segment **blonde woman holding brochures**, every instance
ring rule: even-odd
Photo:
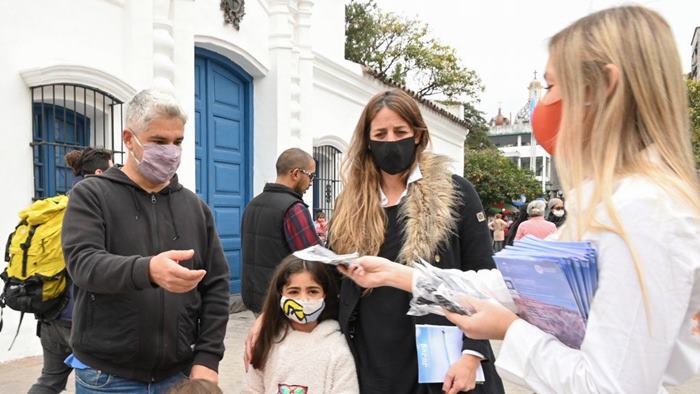
[[[547,92],[533,113],[533,127],[539,143],[555,152],[558,172],[568,199],[568,220],[558,233],[560,240],[589,240],[598,252],[599,280],[580,350],[573,350],[496,303],[470,298],[476,313],[468,317],[445,312],[471,338],[504,339],[496,366],[503,377],[529,386],[538,393],[665,393],[665,385],[679,384],[700,372],[700,336],[693,335],[694,315],[700,308],[700,189],[691,154],[685,82],[670,26],[656,13],[638,6],[611,8],[582,18],[552,37],[549,46],[550,57],[546,72]],[[363,257],[344,272],[364,287],[388,285],[410,290],[412,286],[413,269],[374,257]],[[461,273],[479,283],[479,274]],[[495,281],[494,286],[504,290],[503,284]]]

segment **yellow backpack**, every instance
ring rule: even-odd
[[[25,313],[33,313],[39,318],[56,318],[67,303],[65,295],[68,281],[61,243],[62,223],[68,200],[68,196],[60,195],[34,202],[31,206],[20,212],[20,222],[9,237],[6,245],[5,260],[9,263],[0,277],[5,282],[3,292],[0,296],[0,307],[8,306],[12,309]],[[0,331],[2,325],[0,316]]]

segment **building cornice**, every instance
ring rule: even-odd
[[[20,72],[22,78],[28,87],[32,87],[60,83],[68,83],[82,85],[98,89],[114,97],[123,102],[129,101],[136,93],[136,89],[121,79],[113,75],[98,69],[81,65],[65,64],[60,64],[45,67],[28,69]]]

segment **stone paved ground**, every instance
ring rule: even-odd
[[[238,393],[242,380],[243,374],[242,357],[244,338],[253,320],[253,314],[248,311],[232,314],[229,321],[225,342],[227,351],[220,367],[221,377],[220,385],[225,393]],[[36,356],[0,364],[0,394],[17,394],[26,393],[28,389],[33,383],[40,371],[42,361],[41,356]],[[671,394],[700,394],[700,374],[682,386],[669,389]],[[532,392],[522,387],[506,382],[506,393],[511,394],[523,394]],[[74,382],[72,374],[68,384],[68,393],[74,393]],[[494,350],[498,350],[499,344],[494,341]]]

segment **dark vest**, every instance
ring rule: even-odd
[[[283,225],[286,212],[293,204],[300,202],[306,206],[299,194],[287,186],[274,183],[266,183],[262,193],[255,197],[246,207],[244,211],[241,230],[242,234],[242,299],[247,308],[256,313],[261,311],[266,293],[273,273],[280,261],[291,253],[285,237]]]

